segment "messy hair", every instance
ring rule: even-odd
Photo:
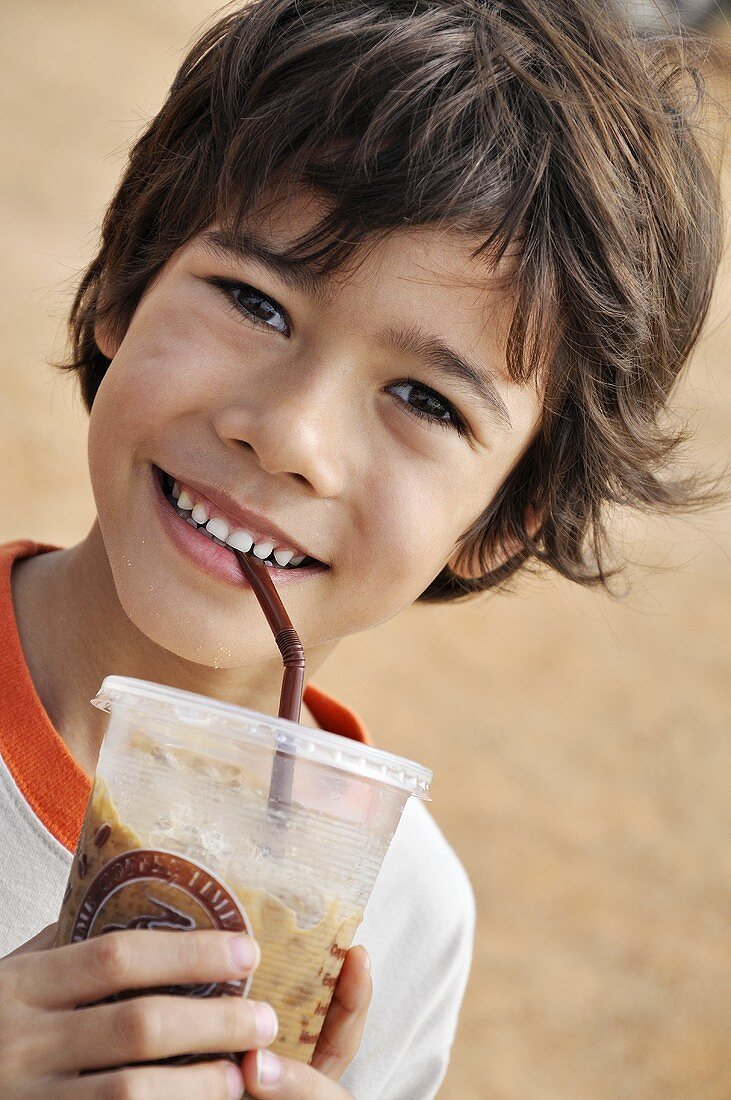
[[[70,314],[71,356],[63,368],[76,371],[88,410],[110,362],[94,341],[96,324],[122,337],[148,283],[177,249],[214,222],[235,232],[268,187],[281,178],[313,189],[324,200],[321,219],[287,252],[287,259],[330,277],[385,232],[415,227],[453,228],[480,241],[471,255],[484,261],[486,280],[508,256],[513,309],[507,343],[507,371],[516,384],[541,381],[545,398],[539,428],[530,445],[458,545],[465,560],[478,563],[480,576],[467,581],[445,566],[420,599],[448,600],[503,583],[529,561],[540,561],[579,584],[607,584],[607,512],[615,504],[666,511],[698,505],[704,491],[698,479],[673,477],[668,465],[685,433],[668,426],[667,399],[706,317],[721,250],[722,225],[717,174],[699,135],[700,76],[680,35],[638,35],[608,0],[254,0],[227,12],[189,49],[162,108],[132,147],[128,166],[103,220],[100,250],[83,275]]]

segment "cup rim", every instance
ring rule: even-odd
[[[222,702],[211,697],[140,679],[109,674],[104,679],[98,693],[90,702],[99,709],[110,713],[115,704],[142,714],[154,713],[157,718],[172,718],[176,723],[196,727],[225,728],[227,738],[263,745],[277,752],[312,760],[360,777],[394,787],[429,802],[429,790],[433,775],[430,769],[411,760],[331,732],[295,723],[286,719],[263,714],[235,704]]]

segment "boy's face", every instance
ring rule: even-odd
[[[453,556],[459,538],[485,508],[532,437],[540,415],[540,395],[534,386],[518,388],[506,378],[504,350],[511,304],[491,288],[483,267],[469,259],[470,241],[455,232],[423,230],[395,232],[373,250],[359,267],[320,287],[299,287],[259,259],[215,253],[200,235],[176,253],[148,287],[121,342],[98,330],[99,347],[113,360],[95,399],[90,419],[90,469],[104,543],[121,604],[133,623],[158,645],[196,663],[230,668],[271,654],[271,637],[251,590],[242,581],[233,555],[193,531],[162,498],[155,467],[183,482],[226,492],[239,506],[289,537],[275,542],[303,549],[328,567],[273,574],[306,649],[326,648],[339,638],[381,622],[413,602]],[[302,195],[252,216],[247,228],[271,250],[280,251],[312,225],[321,211]],[[441,365],[425,348],[429,340],[446,345],[477,368],[486,393],[458,374],[455,359]]]

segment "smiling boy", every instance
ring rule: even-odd
[[[499,584],[533,558],[582,583],[603,582],[604,506],[613,502],[664,509],[694,501],[690,483],[663,480],[659,471],[676,443],[660,422],[672,385],[698,338],[721,249],[716,183],[682,107],[682,83],[665,80],[670,43],[641,46],[607,5],[562,0],[549,13],[519,1],[410,3],[261,0],[227,14],[190,50],[164,105],[135,147],[103,224],[102,247],[83,278],[70,319],[76,373],[89,414],[89,467],[98,514],[91,531],[77,546],[56,549],[19,541],[2,549],[6,680],[12,686],[0,717],[4,833],[9,837],[5,876],[14,886],[4,905],[0,948],[8,952],[56,916],[103,732],[103,720],[87,703],[111,671],[275,713],[282,670],[266,624],[227,543],[267,560],[315,672],[342,637],[385,621],[417,600],[451,599]],[[473,901],[461,867],[426,811],[408,807],[357,937],[371,955],[374,993],[361,1043],[369,983],[362,950],[352,953],[313,1068],[246,1055],[243,1080],[252,1096],[432,1098],[444,1076],[470,962]],[[91,989],[74,986],[65,1003],[37,990],[63,987],[62,974],[86,972],[106,988],[133,988],[154,963],[148,938],[179,945],[164,974],[177,979],[210,978],[223,966],[219,946],[186,948],[199,962],[183,975],[181,946],[200,933],[117,933],[111,963],[90,943],[43,953],[44,939],[0,962],[0,1090],[4,1096],[228,1096],[222,1065],[114,1071],[114,1066],[203,1049],[264,1049],[272,1028],[256,1033],[245,1001],[235,1042],[221,1039],[220,1005],[145,998],[132,1027],[144,1030],[144,1044],[99,1006],[69,1014]],[[357,719],[309,684],[303,720],[364,739]]]

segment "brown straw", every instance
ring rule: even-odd
[[[283,659],[284,669],[278,716],[298,723],[300,716],[304,683],[305,659],[303,647],[280,598],[267,567],[257,559],[231,547],[263,610]],[[294,768],[294,756],[277,750],[274,756],[269,794],[269,806],[290,805]]]

